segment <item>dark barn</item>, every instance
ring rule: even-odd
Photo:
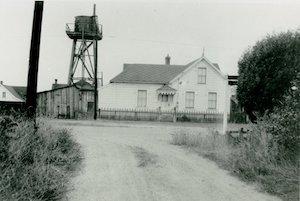
[[[37,95],[37,114],[40,116],[52,117],[57,118],[83,119],[88,119],[93,117],[94,105],[94,87],[87,82],[82,80],[73,85],[70,86],[58,84],[56,81],[53,85],[51,90],[40,92]]]

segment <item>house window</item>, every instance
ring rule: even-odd
[[[208,109],[216,109],[217,105],[217,93],[213,92],[209,92],[208,95]]]
[[[145,90],[138,90],[137,102],[137,106],[140,107],[146,107],[147,103],[147,91]]]
[[[200,67],[202,68],[198,68],[198,84],[205,84],[206,82],[207,70],[208,69],[204,68]]]
[[[186,92],[185,97],[185,104],[186,108],[194,108],[194,104],[195,94],[194,92]]]
[[[6,92],[2,92],[2,98],[6,98]]]

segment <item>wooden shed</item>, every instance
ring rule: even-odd
[[[37,114],[40,116],[44,116],[58,118],[83,119],[92,118],[94,109],[94,87],[86,81],[81,80],[74,85],[68,86],[57,87],[53,87],[52,89],[47,91],[39,92],[37,96]]]

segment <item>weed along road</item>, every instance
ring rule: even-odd
[[[75,178],[73,178],[71,184],[73,189],[67,196],[67,200],[72,201],[188,201],[276,201],[280,199],[260,192],[255,187],[245,183],[232,176],[226,171],[219,168],[215,163],[177,146],[170,144],[171,137],[170,133],[181,128],[172,125],[156,124],[137,122],[131,123],[125,122],[107,123],[109,122],[99,124],[71,122],[66,121],[59,125],[71,128],[76,139],[82,146],[85,156],[82,168]],[[203,131],[206,129],[193,127],[190,129]]]

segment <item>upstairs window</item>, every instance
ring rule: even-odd
[[[185,97],[185,104],[186,108],[194,108],[194,104],[195,94],[194,92],[186,92]]]
[[[146,107],[147,105],[147,91],[145,90],[138,90],[137,103],[137,107]]]
[[[208,109],[216,109],[217,105],[217,93],[213,92],[209,92],[208,95]]]
[[[2,98],[6,98],[6,92],[2,92]]]
[[[206,84],[207,69],[203,67],[199,67],[201,68],[198,68],[198,84]]]

